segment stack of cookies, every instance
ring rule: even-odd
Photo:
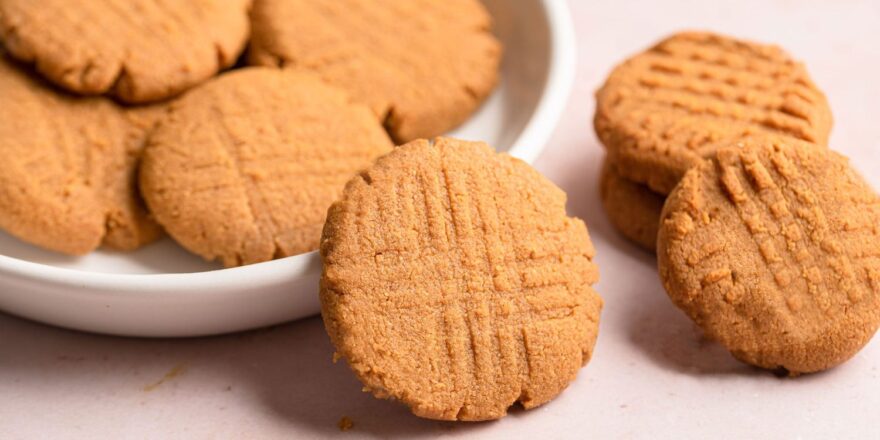
[[[848,164],[846,158],[827,148],[832,116],[826,99],[809,77],[804,67],[778,48],[706,33],[679,33],[624,62],[613,71],[597,95],[595,130],[608,151],[600,182],[602,200],[611,221],[622,234],[644,248],[657,252],[660,275],[669,297],[711,337],[726,346],[736,358],[763,368],[781,369],[793,374],[824,370],[846,361],[868,342],[880,323],[880,198]]]
[[[600,182],[602,201],[610,219],[623,235],[648,250],[654,251],[661,209],[664,200],[689,169],[714,153],[719,146],[753,136],[769,135],[821,145],[827,144],[832,122],[831,112],[825,97],[813,83],[803,65],[794,61],[780,48],[741,41],[715,34],[687,32],[668,37],[646,51],[630,58],[615,68],[597,94],[597,106],[594,122],[596,132],[607,151]]]
[[[133,250],[160,237],[162,229],[184,247],[205,258],[233,267],[316,250],[327,208],[340,195],[345,182],[397,143],[439,135],[464,121],[493,89],[498,75],[501,47],[490,31],[491,19],[478,0],[397,2],[358,0],[326,2],[283,0],[134,1],[90,0],[73,5],[65,1],[0,0],[0,94],[4,102],[0,124],[0,151],[9,160],[0,170],[0,227],[23,240],[59,252],[81,256],[102,245],[119,250]],[[223,73],[227,68],[252,64]]]

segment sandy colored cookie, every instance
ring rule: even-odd
[[[592,355],[603,301],[591,287],[598,279],[598,270],[593,261],[594,249],[583,221],[565,216],[565,194],[525,163],[494,151],[485,144],[442,138],[432,141],[420,140],[401,146],[348,183],[341,199],[330,207],[320,246],[324,267],[320,293],[325,326],[338,351],[369,390],[379,398],[393,398],[407,404],[417,416],[447,420],[482,420],[501,418],[517,400],[527,409],[546,403],[565,389]]]
[[[308,0],[257,0],[253,12],[253,34],[249,54],[250,63],[271,66],[293,66],[314,71],[330,84],[346,89],[354,98],[367,104],[381,118],[392,137],[401,143],[418,138],[427,138],[441,134],[463,122],[489,94],[497,81],[501,52],[500,45],[490,32],[491,18],[478,0],[413,0],[409,1],[355,0],[320,1]]]
[[[61,87],[80,94],[110,94],[127,103],[140,103],[158,100],[172,96],[205,80],[220,70],[233,64],[242,50],[249,35],[248,11],[252,0],[78,0],[74,3],[68,0],[0,0],[0,41],[13,56],[28,63],[34,63],[37,71]]]
[[[135,173],[145,137],[158,113],[158,109],[126,110],[105,98],[78,98],[58,93],[44,84],[34,80],[0,54],[0,158],[0,227],[21,239],[51,250],[77,255],[88,253],[102,244],[121,250],[131,250],[156,239],[160,234],[158,226],[149,219],[137,194]]]
[[[660,214],[666,197],[652,191],[645,185],[632,182],[622,177],[613,165],[606,159],[603,164],[600,176],[600,196],[605,211],[612,225],[625,237],[641,247],[654,253],[656,246],[656,240],[660,219]]]
[[[594,122],[596,132],[623,176],[632,181],[646,184],[657,193],[668,194],[688,169],[713,153],[716,148],[746,136],[768,133],[825,145],[832,125],[831,113],[826,99],[813,83],[803,65],[794,61],[778,47],[756,44],[713,34],[688,32],[674,35],[617,66],[597,94],[597,105]]]
[[[219,259],[227,266],[249,264],[316,250],[327,210],[351,177],[393,146],[376,117],[363,105],[351,102],[345,93],[327,85],[311,74],[280,69],[254,67],[227,73],[193,90],[174,103],[151,137],[141,167],[141,190],[154,216],[173,238],[189,250],[209,260]]]
[[[688,172],[665,203],[658,240],[658,260],[660,275],[671,299],[714,339],[725,345],[739,360],[768,369],[784,368],[793,373],[813,372],[836,366],[853,356],[872,337],[880,322],[880,200],[842,156],[820,148],[805,148],[791,145],[792,141],[750,141],[737,147],[719,149],[710,160]]]

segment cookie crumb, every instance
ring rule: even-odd
[[[353,425],[354,425],[352,420],[347,416],[343,416],[339,421],[337,424],[339,430],[344,432],[349,430],[352,429]]]

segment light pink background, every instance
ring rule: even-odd
[[[874,0],[674,1],[658,2],[570,0],[579,41],[578,79],[565,116],[536,167],[568,192],[571,213],[586,219],[597,248],[602,280],[596,287],[606,301],[595,357],[566,392],[551,403],[531,411],[516,410],[499,422],[472,424],[441,423],[414,418],[404,407],[367,396],[344,364],[331,364],[332,350],[319,319],[314,318],[266,330],[222,337],[188,340],[140,340],[95,336],[51,328],[0,314],[0,438],[308,438],[335,435],[346,437],[454,437],[468,435],[491,438],[610,437],[854,438],[880,435],[877,412],[880,407],[880,343],[874,341],[846,365],[822,374],[784,380],[739,364],[715,344],[703,341],[690,322],[669,303],[657,279],[654,258],[622,240],[610,227],[597,201],[596,176],[602,153],[592,131],[593,93],[614,63],[676,29],[703,28],[780,44],[806,62],[814,78],[830,97],[836,121],[831,146],[848,155],[875,187],[880,187],[880,2]],[[341,434],[335,424],[344,414],[355,422],[352,430]]]

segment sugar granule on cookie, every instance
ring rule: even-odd
[[[669,197],[662,212],[657,251],[660,275],[669,297],[713,339],[724,345],[736,358],[767,370],[782,368],[794,374],[825,370],[848,360],[869,341],[880,323],[880,198],[850,166],[845,158],[826,149],[797,147],[790,139],[752,139],[714,152],[712,159],[689,171]]]
[[[668,37],[649,49],[630,58],[615,68],[596,95],[595,131],[624,178],[645,184],[658,193],[668,194],[688,169],[711,155],[717,147],[752,135],[771,134],[822,145],[827,143],[833,119],[826,98],[810,78],[804,66],[777,47],[750,42],[710,33],[683,32]]]
[[[161,112],[162,108],[125,109],[104,98],[79,98],[58,92],[47,85],[28,76],[27,72],[0,53],[0,151],[4,161],[0,169],[0,228],[23,240],[50,250],[75,255],[88,253],[101,245],[120,250],[131,250],[157,239],[162,231],[148,216],[136,188],[136,169],[147,133]]]
[[[169,1],[147,0],[0,0],[0,41],[15,58],[34,65],[36,70],[58,86],[79,94],[109,94],[126,103],[141,103],[160,100],[177,94],[203,81],[235,63],[247,40],[250,31],[248,16],[251,0],[179,0]]]
[[[491,17],[478,0],[410,0],[406,1],[358,0],[315,1],[309,0],[257,0],[252,14],[253,34],[249,50],[249,61],[255,65],[293,67],[313,71],[328,83],[347,90],[352,97],[368,105],[382,120],[394,139],[401,143],[415,139],[441,135],[466,120],[489,94],[497,82],[502,48],[491,32]]]
[[[324,323],[337,351],[373,395],[403,401],[417,416],[446,420],[485,420],[503,417],[510,406],[519,401],[527,410],[547,402],[563,391],[592,356],[603,301],[591,287],[599,278],[593,258],[595,252],[583,221],[565,215],[566,194],[522,161],[495,152],[485,144],[438,137],[435,141],[418,140],[397,148],[348,183],[340,199],[329,209],[321,244],[323,266],[320,293]]]
[[[329,86],[307,72],[255,67],[227,73],[193,90],[174,103],[151,136],[145,152],[140,175],[142,193],[156,219],[179,244],[208,260],[218,259],[226,266],[244,265],[316,250],[327,208],[341,193],[346,181],[393,146],[377,118],[363,105],[352,102],[344,92]]]

